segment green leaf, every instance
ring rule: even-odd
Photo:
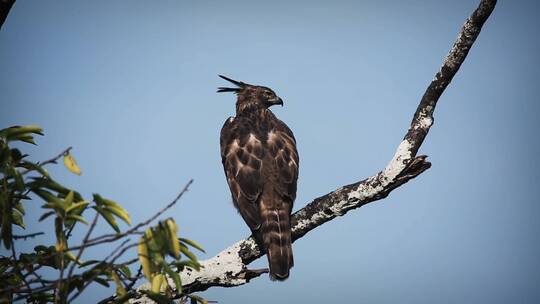
[[[183,238],[179,238],[182,243],[187,244],[192,247],[195,248],[200,251],[204,253],[206,253],[204,249],[203,249],[201,245],[194,241],[189,239]]]
[[[0,137],[0,164],[5,165],[8,161],[10,157],[11,154],[9,148]]]
[[[9,206],[4,206],[2,214],[2,225],[1,230],[2,238],[4,245],[5,249],[9,249],[11,248],[12,238],[12,226],[11,213],[8,207]]]
[[[193,304],[193,301],[197,301],[195,302],[203,304],[208,304],[208,301],[205,299],[199,296],[195,295],[189,295],[190,299],[191,297],[192,303]]]
[[[37,245],[39,246],[35,246],[34,249],[37,252],[47,252],[52,248],[42,245]]]
[[[102,261],[96,260],[87,260],[89,261],[82,262],[79,266],[80,268],[95,264],[100,262]]]
[[[69,191],[69,192],[66,196],[64,200],[66,207],[70,207],[72,205],[73,201],[74,194],[73,191]],[[66,211],[67,213],[67,210]]]
[[[32,200],[30,199],[32,198],[25,194],[15,193],[13,196],[14,199],[19,200]],[[25,211],[22,205],[19,207],[23,208],[21,210]],[[16,206],[13,208],[18,208],[17,204]],[[21,203],[19,202],[16,203],[19,204]],[[24,213],[23,211],[22,213]]]
[[[114,206],[105,206],[104,209],[108,210],[115,215],[121,219],[129,225],[131,225],[131,220],[129,215],[125,209],[119,206],[118,207]]]
[[[110,287],[110,286],[107,280],[100,278],[97,277],[93,279],[93,280],[101,285],[105,286],[106,287]]]
[[[43,130],[42,128],[36,125],[27,125],[25,126],[14,126],[4,129],[0,130],[0,134],[7,137],[7,138],[19,135],[24,134],[32,133],[44,136]]]
[[[33,189],[33,192],[45,201],[49,203],[52,203],[62,210],[65,210],[64,201],[59,198],[55,196],[50,192],[46,190],[38,189]]]
[[[67,247],[67,242],[66,237],[63,230],[63,221],[61,218],[57,217],[56,219],[55,217],[55,234],[57,239],[56,248],[57,251],[63,251],[68,248]]]
[[[76,263],[77,265],[81,265],[82,263],[82,261],[75,256],[72,252],[68,251],[64,253],[68,260],[69,260]]]
[[[48,178],[50,178],[50,176],[45,168],[41,167],[41,166],[31,162],[27,161],[23,161],[21,164],[22,167],[28,170],[35,171],[37,171],[44,176]]]
[[[153,253],[161,253],[165,247],[165,244],[161,235],[161,230],[153,228],[148,228],[145,232],[145,240],[150,252]]]
[[[159,293],[155,293],[150,291],[144,291],[142,292],[151,299],[159,304],[167,304],[174,303],[171,299],[164,295]]]
[[[171,218],[166,220],[159,223],[161,230],[165,231],[166,236],[167,240],[169,254],[175,258],[180,260],[180,244],[179,240],[177,236],[177,226],[175,221]]]
[[[183,244],[181,244],[180,247],[181,252],[185,255],[191,260],[195,262],[199,261],[198,260],[196,256]]]
[[[23,220],[22,215],[17,211],[13,210],[12,213],[12,218],[13,224],[14,224],[22,228],[26,228],[26,227]]]
[[[100,197],[101,199],[101,203],[107,206],[111,206],[116,207],[123,209],[123,207],[119,204],[116,202],[112,200]]]
[[[129,303],[128,300],[135,297],[135,294],[132,292],[128,293],[126,293],[126,294],[120,297],[115,298],[113,304],[124,304]]]
[[[203,268],[203,266],[197,262],[196,262],[189,260],[182,260],[184,261],[174,262],[174,264],[179,270],[183,270],[185,267],[189,267],[197,271],[200,271],[201,268]]]
[[[44,213],[39,219],[40,222],[44,220],[50,216],[55,214],[55,211],[51,211]]]
[[[127,277],[131,277],[132,274],[130,268],[126,265],[121,265],[117,268]]]
[[[89,224],[85,218],[79,215],[71,214],[70,214],[66,216],[66,220],[72,220],[81,222],[87,225]]]
[[[55,212],[59,217],[63,217],[64,213],[64,210],[56,204],[52,203],[46,203],[40,207],[47,209],[53,209]]]
[[[177,291],[179,294],[182,293],[182,285],[180,275],[176,272],[171,269],[169,265],[165,262],[163,263],[162,264],[163,268],[167,274],[171,277],[175,284]]]
[[[103,217],[114,230],[118,233],[120,233],[120,230],[116,221],[110,212],[110,211],[104,209],[98,206],[94,206],[93,208]]]
[[[31,144],[36,145],[38,144],[34,141],[33,136],[29,135],[18,135],[9,139],[10,141],[17,140],[25,142]]]
[[[113,271],[111,274],[111,278],[112,278],[116,285],[116,294],[119,296],[123,296],[126,294],[126,290],[120,278],[117,273]]]
[[[18,170],[14,168],[11,168],[11,173],[13,176],[15,181],[16,189],[19,191],[23,192],[25,188],[25,185],[22,176]]]
[[[21,202],[17,202],[17,204],[16,202],[14,208],[18,211],[23,215],[25,215],[25,211],[24,207]]]
[[[77,192],[69,189],[58,183],[50,178],[45,178],[40,177],[36,178],[32,178],[35,180],[30,184],[33,189],[44,188],[57,192],[65,196],[71,191],[73,191],[74,195],[74,201],[78,202],[83,200],[82,196]]]
[[[159,293],[161,289],[162,283],[163,285],[163,280],[166,280],[166,278],[163,274],[159,273],[152,277],[151,286],[151,291],[154,293]]]
[[[104,204],[103,199],[99,194],[95,193],[93,195],[93,200],[98,206],[102,206]]]
[[[129,225],[131,225],[131,220],[128,213],[122,206],[115,202],[111,200],[103,198],[99,194],[95,193],[93,195],[94,202],[101,208],[108,211],[116,216],[121,219]]]
[[[34,253],[27,254],[23,253],[21,253],[20,256],[20,262],[24,264],[24,265],[28,265],[28,266],[35,263],[38,263],[38,255]],[[1,274],[1,270],[0,272]]]
[[[87,201],[81,201],[83,202],[74,203],[66,209],[66,213],[80,214],[81,212],[78,210],[84,210],[89,204],[89,202]]]
[[[23,155],[20,151],[20,150],[16,148],[12,148],[10,151],[11,157],[14,163],[18,163],[25,157],[29,155]]]

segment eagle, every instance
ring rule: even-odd
[[[271,88],[249,84],[218,75],[223,79],[233,83],[236,87],[219,87],[217,92],[232,92],[237,95],[236,108],[236,116],[228,118],[221,129],[220,142],[222,162],[234,205],[252,232],[257,242],[267,252],[270,279],[282,281],[288,278],[290,268],[294,265],[291,241],[291,213],[296,194],[299,169],[299,159],[294,135],[287,125],[276,117],[269,108],[274,105],[283,105],[283,101]]]

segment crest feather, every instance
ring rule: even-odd
[[[218,93],[225,92],[232,92],[237,93],[248,84],[245,83],[240,81],[237,81],[222,75],[218,75],[219,77],[232,83],[238,86],[238,88],[220,87],[219,86],[217,91]]]

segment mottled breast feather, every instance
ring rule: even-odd
[[[294,200],[296,196],[299,162],[295,139],[291,130],[268,109],[257,109],[244,112],[234,118],[229,118],[225,123],[221,132],[221,155],[225,172],[235,206],[252,231],[258,242],[266,252],[269,264],[269,272],[271,280],[284,280],[288,278],[290,269],[294,264],[291,233],[290,218]]]
[[[266,110],[264,119],[254,119],[250,117],[239,117],[227,119],[221,131],[220,141],[222,161],[229,186],[231,190],[233,201],[242,216],[252,230],[257,230],[261,225],[260,211],[257,203],[265,183],[271,183],[271,187],[277,194],[290,203],[290,209],[296,196],[296,186],[298,175],[299,158],[296,148],[296,141],[292,132],[283,122],[275,117],[270,111]]]

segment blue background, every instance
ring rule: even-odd
[[[45,128],[46,136],[38,139],[39,148],[24,146],[35,161],[49,158],[71,145],[84,174],[78,178],[60,166],[49,167],[54,177],[88,196],[94,191],[123,203],[136,223],[168,203],[191,177],[196,181],[179,205],[166,214],[180,222],[180,234],[203,243],[209,257],[248,234],[248,229],[232,206],[219,155],[219,130],[227,117],[234,115],[234,94],[215,94],[216,87],[226,84],[216,74],[273,88],[284,100],[286,106],[272,109],[295,133],[302,163],[295,211],[318,196],[376,173],[385,166],[403,137],[422,94],[478,1],[190,1],[17,1],[0,33],[0,125],[37,124]],[[241,288],[213,288],[201,295],[221,303],[274,303],[278,301],[305,303],[345,302],[372,303],[540,303],[539,195],[540,191],[538,74],[540,47],[539,1],[500,1],[457,76],[443,95],[435,113],[435,123],[420,152],[429,155],[434,167],[408,184],[394,191],[387,199],[362,207],[315,230],[294,244],[295,267],[286,283],[274,283],[264,276]],[[33,223],[43,210],[29,202],[29,232],[51,229],[52,221]],[[97,286],[77,301],[89,304],[111,293]],[[54,243],[51,237],[42,238],[18,245],[18,249],[32,249],[32,242]],[[113,246],[105,246],[88,253],[106,255]],[[103,222],[97,233],[111,232]],[[264,267],[267,260],[261,259],[251,266]],[[82,230],[74,236],[80,241]]]

